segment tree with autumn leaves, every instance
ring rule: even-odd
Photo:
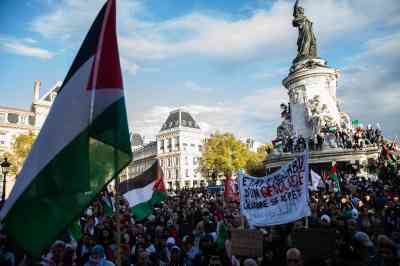
[[[9,175],[14,176],[16,176],[22,168],[24,162],[27,157],[36,138],[36,135],[32,132],[29,133],[20,135],[15,138],[14,142],[10,151],[6,151],[3,155],[3,157],[6,157],[11,164],[10,171]]]
[[[249,150],[246,144],[235,138],[234,134],[228,133],[221,133],[217,132],[212,134],[205,144],[200,164],[203,176],[210,177],[210,173],[213,173],[213,178],[221,174],[225,176],[243,169],[249,174],[257,176],[266,174],[265,173],[263,162],[265,160],[268,148],[268,144],[263,145],[255,152]]]

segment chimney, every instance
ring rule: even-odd
[[[41,81],[37,80],[34,83],[34,101],[35,101],[39,100],[40,96],[40,93]]]

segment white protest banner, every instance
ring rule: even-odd
[[[240,205],[242,215],[246,217],[249,223],[254,226],[268,226],[289,223],[311,214],[308,204],[308,181],[309,169],[307,152],[303,155],[299,156],[276,172],[269,176],[261,177],[252,177],[241,174],[239,187],[240,193]]]

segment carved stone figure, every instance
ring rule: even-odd
[[[322,126],[326,126],[331,127],[335,126],[335,122],[333,117],[331,116],[326,104],[323,104],[321,110],[321,114],[320,114],[322,125]]]
[[[278,126],[277,131],[277,137],[281,139],[285,139],[292,136],[292,127],[290,121],[285,120]]]
[[[304,86],[298,86],[300,87],[293,88],[289,90],[289,96],[291,100],[292,103],[295,104],[302,103],[304,101],[305,95],[305,90]]]
[[[293,26],[298,28],[299,34],[297,42],[298,49],[297,50],[298,53],[296,58],[294,59],[293,64],[303,60],[307,59],[316,58],[317,56],[317,48],[316,39],[314,34],[312,28],[313,23],[304,15],[304,8],[298,5],[299,0],[296,0],[293,16],[294,16],[293,22]]]
[[[287,105],[283,103],[282,102],[280,106],[281,110],[281,118],[283,118],[285,120],[290,120],[290,105]]]
[[[344,129],[350,129],[352,126],[351,120],[349,115],[348,114],[344,112],[340,112],[340,127]]]
[[[281,116],[283,120],[279,127],[278,125],[277,132],[277,137],[283,139],[284,139],[291,136],[292,134],[292,128],[290,110],[290,105],[291,104],[287,105],[283,103],[280,105],[281,109]]]
[[[306,108],[306,113],[308,122],[311,124],[313,134],[315,135],[320,133],[322,127],[332,127],[336,126],[334,117],[330,114],[329,110],[326,104],[320,104],[320,97],[317,95],[311,99],[307,101]]]

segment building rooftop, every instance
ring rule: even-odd
[[[0,111],[5,111],[9,112],[7,111],[14,112],[22,112],[32,114],[34,113],[30,110],[20,108],[10,107],[0,106]]]
[[[197,123],[191,115],[190,113],[181,109],[178,109],[171,112],[163,125],[161,129],[161,131],[169,129],[178,128],[182,127],[200,129],[199,125]]]
[[[143,139],[141,135],[137,133],[132,133],[131,136],[131,145],[134,146],[140,146],[144,145],[144,143]]]

